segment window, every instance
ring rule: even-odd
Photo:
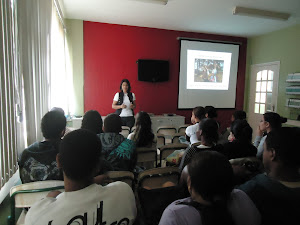
[[[67,72],[67,61],[68,53],[67,49],[66,40],[65,29],[60,8],[58,2],[55,0],[53,1],[52,12],[51,35],[51,75],[50,84],[50,108],[55,107],[62,107],[67,115],[70,111],[69,108],[70,96],[72,84],[72,77]]]
[[[263,71],[259,71],[256,75],[256,87],[255,102],[254,113],[264,114],[267,111],[272,111],[272,98],[273,80],[273,76],[274,72],[271,70],[261,70]]]

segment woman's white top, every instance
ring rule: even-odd
[[[127,105],[126,106],[126,108],[122,109],[120,116],[121,117],[126,117],[133,116],[133,112],[131,108],[130,107],[131,102],[130,101],[127,93],[124,93],[123,104]],[[120,92],[116,93],[113,100],[116,101],[120,100],[119,99],[119,93]],[[136,94],[132,93],[133,101],[137,100],[136,99],[135,95]]]
[[[197,132],[198,130],[199,132],[199,123],[196,123],[196,124],[188,126],[186,129],[186,132],[185,130],[186,135],[190,137],[190,143],[193,144],[200,141],[199,139],[198,141]]]

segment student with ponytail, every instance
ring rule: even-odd
[[[188,175],[187,178],[187,183],[190,197],[176,201],[170,204],[165,210],[160,221],[159,225],[210,225],[214,224],[223,225],[256,225],[260,224],[260,215],[254,204],[244,192],[239,190],[233,189],[233,173],[231,165],[227,159],[221,154],[215,151],[208,150],[210,151],[202,151],[194,155],[193,159],[187,166]]]
[[[201,120],[199,127],[199,131],[197,133],[198,138],[201,142],[201,144],[197,145],[193,145],[187,148],[184,153],[180,162],[179,169],[181,172],[187,164],[189,164],[194,155],[198,152],[205,150],[213,150],[218,151],[218,150],[221,145],[216,145],[217,142],[219,137],[218,132],[218,126],[217,122],[213,119],[207,118]]]
[[[263,136],[264,133],[268,134],[270,131],[281,128],[283,123],[287,122],[287,118],[284,118],[279,115],[279,114],[272,112],[265,112],[267,113],[263,114],[258,127],[257,128],[256,133],[256,137],[254,142],[254,146],[257,147],[257,157],[262,158],[263,153],[264,149],[264,143],[267,136]]]

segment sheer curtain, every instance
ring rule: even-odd
[[[0,203],[7,194],[11,185],[11,176],[16,177],[16,172],[18,168],[17,161],[18,156],[24,149],[28,145],[43,139],[42,133],[40,127],[42,117],[51,107],[55,106],[62,107],[67,114],[69,111],[69,91],[72,86],[72,77],[67,73],[66,65],[68,62],[68,53],[65,49],[66,44],[63,17],[59,11],[58,1],[54,0],[0,0],[0,53],[0,85],[1,89],[0,104],[0,173],[1,177],[0,182]],[[2,195],[4,188],[6,193]]]
[[[43,1],[37,0],[28,0],[24,1],[18,1],[18,16],[21,52],[21,62],[24,79],[24,96],[25,104],[27,135],[28,145],[36,141],[43,139],[40,127],[42,117],[50,109],[50,89],[51,63],[51,52],[50,39],[51,27],[52,5],[52,1],[50,0]]]
[[[19,53],[17,23],[17,7],[16,0],[0,0],[0,79],[0,88],[1,90],[0,103],[0,173],[1,177],[0,182],[0,202],[3,200],[9,191],[10,187],[17,182],[17,176],[16,172],[18,168],[17,163],[17,152],[18,148],[24,148],[25,145],[24,140],[24,135],[22,123],[22,75],[19,69]]]

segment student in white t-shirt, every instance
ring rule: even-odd
[[[192,144],[193,144],[200,141],[197,137],[197,131],[199,131],[199,123],[204,117],[205,119],[205,111],[204,107],[198,106],[199,107],[195,107],[192,112],[191,123],[194,124],[187,127],[185,133],[186,131],[186,137],[187,141],[188,141]]]
[[[133,224],[137,213],[136,210],[135,198],[132,190],[128,184],[121,182],[114,182],[104,186],[95,184],[93,179],[98,170],[101,151],[101,143],[97,135],[88,130],[80,129],[71,132],[65,136],[60,146],[59,154],[57,156],[58,167],[63,170],[64,176],[64,182],[65,192],[61,193],[58,191],[50,192],[47,197],[35,203],[29,210],[25,219],[25,225],[33,225],[46,224],[50,225],[75,224],[89,225],[102,224]]]
[[[134,111],[133,111],[136,107],[136,102],[135,104],[136,99],[135,94],[131,92],[131,87],[130,83],[128,79],[124,79],[121,81],[120,88],[120,92],[116,93],[113,100],[112,107],[114,109],[116,109],[116,114],[117,114],[121,117],[122,121],[122,126],[126,126],[130,127],[130,130],[134,125],[135,121],[134,116]]]

